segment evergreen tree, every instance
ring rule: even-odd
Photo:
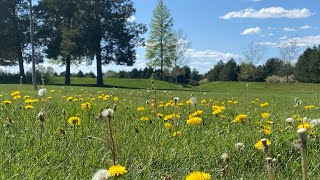
[[[220,73],[219,74],[219,79],[222,81],[237,81],[237,73],[238,69],[237,64],[234,59],[230,59],[223,67]]]
[[[173,27],[173,19],[170,14],[169,10],[162,0],[158,0],[157,8],[153,11],[153,18],[151,22],[151,30],[149,38],[147,42],[147,51],[146,58],[151,61],[149,64],[153,67],[160,67],[160,79],[163,80],[163,72],[164,68],[172,66],[172,61],[175,57],[175,53],[176,41],[172,27]]]
[[[221,80],[219,78],[220,73],[225,65],[225,63],[224,62],[220,60],[213,68],[214,69],[211,69],[206,73],[204,77],[208,79],[210,82],[213,81],[217,81]]]

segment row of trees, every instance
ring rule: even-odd
[[[70,85],[70,70],[71,64],[77,64],[85,61],[89,66],[95,58],[97,65],[97,85],[103,85],[102,70],[102,65],[112,62],[122,65],[133,65],[135,61],[136,57],[135,47],[143,43],[143,39],[139,36],[147,31],[145,25],[131,21],[130,17],[134,15],[135,9],[131,0],[84,0],[80,1],[68,0],[40,0],[36,6],[32,7],[34,18],[36,52],[35,56],[37,63],[41,63],[45,56],[53,63],[64,65],[66,69],[65,80],[65,85]],[[28,1],[24,0],[0,0],[0,65],[4,66],[15,65],[19,64],[20,76],[25,77],[24,62],[30,62],[31,57],[30,52],[29,19],[28,14],[29,10]]]

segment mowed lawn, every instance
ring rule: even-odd
[[[310,179],[320,179],[320,137],[319,118],[320,86],[316,84],[286,84],[219,82],[208,83],[197,87],[181,87],[173,84],[154,81],[155,92],[149,80],[115,80],[113,85],[105,81],[108,87],[59,86],[45,85],[46,93],[42,94],[32,90],[32,85],[0,85],[1,120],[0,133],[0,179],[90,179],[98,169],[108,169],[113,163],[113,157],[119,165],[126,167],[127,172],[118,179],[161,179],[165,178],[184,179],[192,172],[199,171],[210,174],[211,179],[267,179],[266,156],[273,158],[273,169],[277,179],[302,179],[301,161],[297,129],[302,127],[307,128],[308,138],[307,146],[308,172]],[[110,121],[116,156],[112,156],[112,147],[110,129],[107,118],[99,115],[104,109],[116,107],[115,112]],[[270,142],[267,156],[255,143],[266,137]],[[76,124],[68,122],[71,117],[77,117],[80,121]],[[286,122],[286,118],[293,118],[293,124]],[[43,113],[43,120],[38,117],[39,111]],[[228,159],[221,157],[223,153],[227,153]]]

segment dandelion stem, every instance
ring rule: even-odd
[[[272,158],[268,157],[267,159],[266,157],[267,163],[267,169],[269,180],[275,180],[275,173],[272,166]]]
[[[116,163],[115,164],[116,159],[114,158],[116,158],[115,149],[114,141],[112,132],[111,123],[111,116],[107,116],[108,124],[108,126],[110,134],[111,143],[112,149],[111,147],[113,161],[114,166]]]
[[[303,180],[308,180],[307,167],[307,130],[303,128],[301,130],[300,128],[297,132],[300,138],[300,142],[301,156],[301,160],[303,176]]]

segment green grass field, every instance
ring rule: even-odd
[[[116,104],[116,111],[111,120],[112,133],[115,145],[116,163],[126,167],[128,172],[116,178],[123,179],[161,179],[165,177],[173,179],[185,179],[190,172],[201,171],[210,174],[211,179],[268,179],[265,156],[273,158],[273,169],[277,179],[302,179],[300,151],[297,147],[298,139],[297,130],[306,116],[304,127],[319,118],[319,94],[320,86],[316,84],[283,84],[222,82],[208,83],[198,87],[181,87],[155,80],[156,94],[151,89],[150,80],[109,79],[104,82],[114,88],[105,88],[73,86],[69,87],[46,85],[47,93],[43,96],[39,96],[37,91],[32,90],[32,85],[0,85],[1,120],[0,133],[0,179],[90,179],[98,169],[108,169],[113,163],[110,133],[107,118],[98,115],[103,109],[112,107]],[[320,179],[320,142],[319,124],[308,128],[308,155],[308,175],[310,179]],[[268,148],[268,155],[254,146],[261,138],[266,138],[272,142]],[[77,126],[71,126],[67,120],[71,117],[79,117],[81,121]],[[95,83],[73,78],[72,83],[85,85]],[[189,119],[201,119],[200,124],[190,125]],[[240,113],[246,115],[240,122],[233,122]],[[90,110],[84,110],[80,104],[90,103]],[[243,143],[244,147],[241,151],[235,147],[235,143]],[[229,160],[225,161],[220,158],[223,153],[228,153]],[[198,102],[194,105],[188,103],[192,95]],[[41,110],[44,114],[43,124],[37,116]],[[290,127],[285,119],[291,117],[295,119]],[[10,95],[15,91],[20,91],[20,97]],[[172,97],[179,97],[181,101],[174,103]],[[34,108],[26,109],[28,104]],[[155,111],[159,113],[155,119]],[[175,112],[180,117],[174,117]]]

